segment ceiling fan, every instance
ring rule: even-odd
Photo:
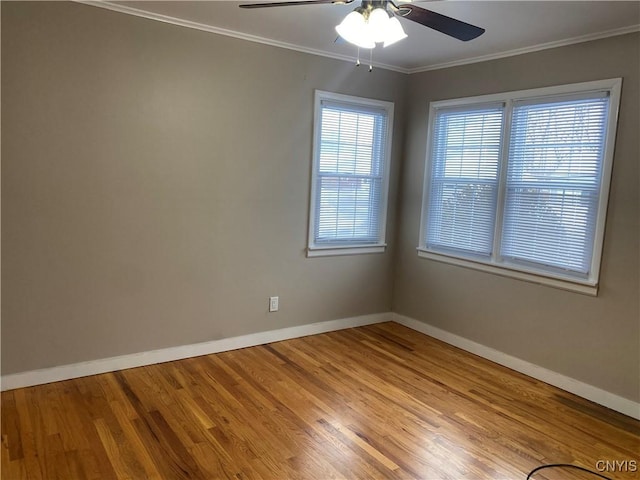
[[[382,43],[387,46],[407,37],[396,17],[410,20],[462,41],[469,41],[483,34],[486,30],[468,23],[407,3],[396,5],[393,0],[362,0],[361,5],[345,17],[341,24],[336,27],[338,34],[345,40],[362,48],[373,49],[377,43]],[[293,0],[267,3],[240,4],[241,8],[252,9],[257,8],[328,4],[350,4],[356,0]]]

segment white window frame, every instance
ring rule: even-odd
[[[307,257],[362,254],[383,253],[386,248],[386,231],[390,169],[390,161],[392,145],[392,137],[394,113],[394,106],[392,102],[340,94],[320,90],[316,90],[314,97],[314,124],[312,166],[308,238]],[[387,114],[387,126],[385,148],[383,155],[382,189],[380,203],[378,238],[376,242],[357,243],[352,241],[343,243],[333,242],[329,244],[315,244],[315,235],[317,212],[317,188],[321,145],[320,132],[322,108],[321,102],[324,100],[363,107],[383,108]]]
[[[420,257],[518,279],[594,296],[597,295],[612,168],[622,81],[621,77],[603,80],[495,94],[430,102],[427,148],[419,242],[417,250]],[[588,278],[582,279],[566,274],[539,269],[532,266],[509,263],[500,258],[499,244],[501,233],[510,138],[511,116],[514,102],[525,99],[591,92],[608,91],[610,100],[604,149],[601,181],[592,258]],[[498,182],[498,199],[494,229],[494,246],[491,257],[486,259],[465,255],[457,252],[453,253],[432,250],[426,246],[426,232],[432,163],[431,154],[434,138],[435,113],[440,108],[463,107],[471,107],[475,105],[495,102],[505,104]]]

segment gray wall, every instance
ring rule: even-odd
[[[401,188],[401,211],[393,305],[394,311],[633,400],[640,401],[639,220],[639,134],[640,39],[638,33],[487,62],[410,75],[406,140]],[[609,78],[623,77],[623,88],[600,281],[600,293],[596,298],[419,258],[415,250],[418,243],[429,101]]]
[[[393,310],[623,396],[640,400],[638,171],[639,37],[634,34],[488,62],[407,76],[378,69],[371,74],[351,64],[146,20],[79,4],[60,3],[2,2],[2,374],[12,373],[334,319]],[[599,295],[594,298],[418,258],[416,253],[422,189],[428,101],[619,76],[625,77]],[[307,232],[314,88],[393,101],[397,106],[388,232],[391,248],[386,254],[307,259],[304,254]],[[267,296],[280,295],[281,312],[267,314]]]
[[[79,4],[56,2],[2,2],[2,374],[6,374],[292,326],[391,310],[392,253],[306,259],[314,88],[396,102],[396,120],[388,236],[394,238],[394,216],[402,134],[404,75],[375,68],[372,74],[352,64],[170,25]],[[280,295],[280,313],[267,314],[269,295]]]

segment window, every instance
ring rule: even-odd
[[[421,235],[418,251],[420,256],[590,294],[597,294],[598,278],[621,84],[621,79],[609,80],[431,103]]]
[[[385,248],[386,215],[393,114],[393,103],[316,91],[311,205],[308,256],[334,255],[383,252]]]

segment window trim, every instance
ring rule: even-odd
[[[314,116],[310,198],[307,247],[307,257],[365,254],[382,253],[386,250],[386,234],[388,206],[388,200],[394,114],[394,103],[392,102],[329,92],[315,89],[314,96]],[[378,241],[362,243],[352,242],[321,244],[314,244],[317,201],[317,175],[319,164],[320,143],[321,105],[322,100],[333,101],[356,106],[382,108],[387,112],[387,120],[386,143],[383,158],[382,192],[380,201],[381,209],[379,223]]]
[[[478,96],[430,102],[425,167],[423,182],[423,193],[418,246],[417,251],[419,257],[464,267],[589,295],[597,296],[604,238],[605,226],[611,179],[622,83],[622,77],[609,79]],[[500,259],[499,254],[506,184],[506,170],[508,163],[510,130],[514,103],[519,100],[540,98],[586,92],[609,91],[609,112],[606,126],[607,130],[603,152],[603,162],[598,205],[596,214],[595,235],[589,276],[584,279],[540,269],[530,266],[505,262]],[[502,131],[502,150],[500,157],[498,184],[498,199],[496,207],[496,218],[494,226],[494,246],[491,258],[486,260],[472,256],[466,256],[458,252],[447,253],[430,249],[426,245],[425,233],[433,163],[432,154],[434,135],[435,113],[440,108],[471,107],[492,102],[503,103],[505,107]]]

